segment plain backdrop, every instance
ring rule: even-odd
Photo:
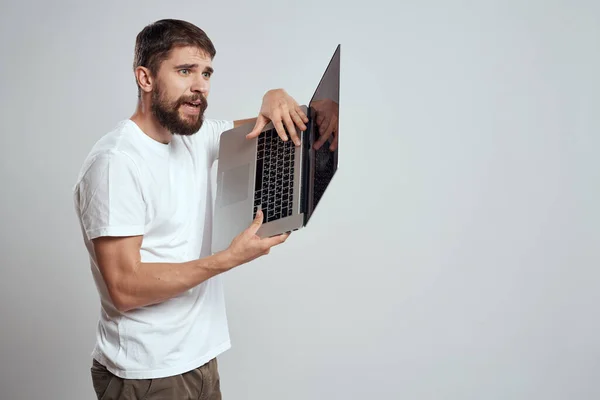
[[[454,400],[599,399],[600,325],[598,309],[600,298],[600,158],[600,3],[596,1],[300,1],[296,2],[160,1],[37,1],[2,1],[0,12],[0,400],[94,400],[89,370],[99,304],[72,203],[71,190],[84,157],[96,140],[135,110],[136,91],[132,68],[135,35],[147,24],[162,18],[183,18],[205,29],[218,49],[207,117],[235,119],[255,117],[267,89],[283,87],[301,104],[308,102],[337,44],[341,44],[340,169],[309,225],[270,255],[226,273],[226,295],[233,347],[219,358],[224,399],[265,400],[374,399]]]

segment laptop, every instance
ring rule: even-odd
[[[272,123],[267,124],[257,138],[247,139],[246,135],[253,130],[254,124],[246,124],[221,133],[217,173],[217,189],[213,223],[212,252],[216,253],[229,247],[233,239],[250,226],[259,208],[263,211],[264,220],[256,235],[263,238],[297,230],[307,225],[338,168],[340,58],[341,45],[338,45],[309,103],[300,107],[308,117],[307,130],[300,132],[296,126],[302,144],[295,146],[291,139],[284,142],[278,135]],[[320,136],[332,133],[317,150]]]

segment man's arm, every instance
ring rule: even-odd
[[[161,302],[184,292],[189,289],[218,274],[231,269],[234,265],[227,253],[220,253],[201,259],[183,263],[143,263],[140,259],[140,249],[142,241],[142,236],[132,236],[128,237],[101,237],[93,240],[94,247],[99,267],[107,286],[109,294],[115,306],[119,311],[124,312],[140,307]]]
[[[115,307],[122,312],[149,305],[159,303],[176,296],[216,275],[253,260],[270,252],[271,247],[283,243],[290,234],[285,234],[269,238],[261,239],[256,234],[263,221],[263,212],[258,212],[256,218],[251,225],[234,240],[229,248],[221,252],[201,259],[179,263],[149,263],[141,262],[140,251],[143,236],[115,237],[103,237],[92,239],[100,271],[107,286],[109,294]]]

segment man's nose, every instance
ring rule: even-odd
[[[206,94],[208,90],[209,86],[209,82],[201,76],[198,80],[197,78],[191,88],[192,92],[199,92],[203,94]]]

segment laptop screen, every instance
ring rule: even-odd
[[[337,169],[338,163],[339,123],[339,97],[340,75],[340,47],[339,44],[309,104],[309,113],[312,121],[311,126],[309,157],[310,171],[308,190],[308,203],[306,217],[308,221],[330,183]]]

